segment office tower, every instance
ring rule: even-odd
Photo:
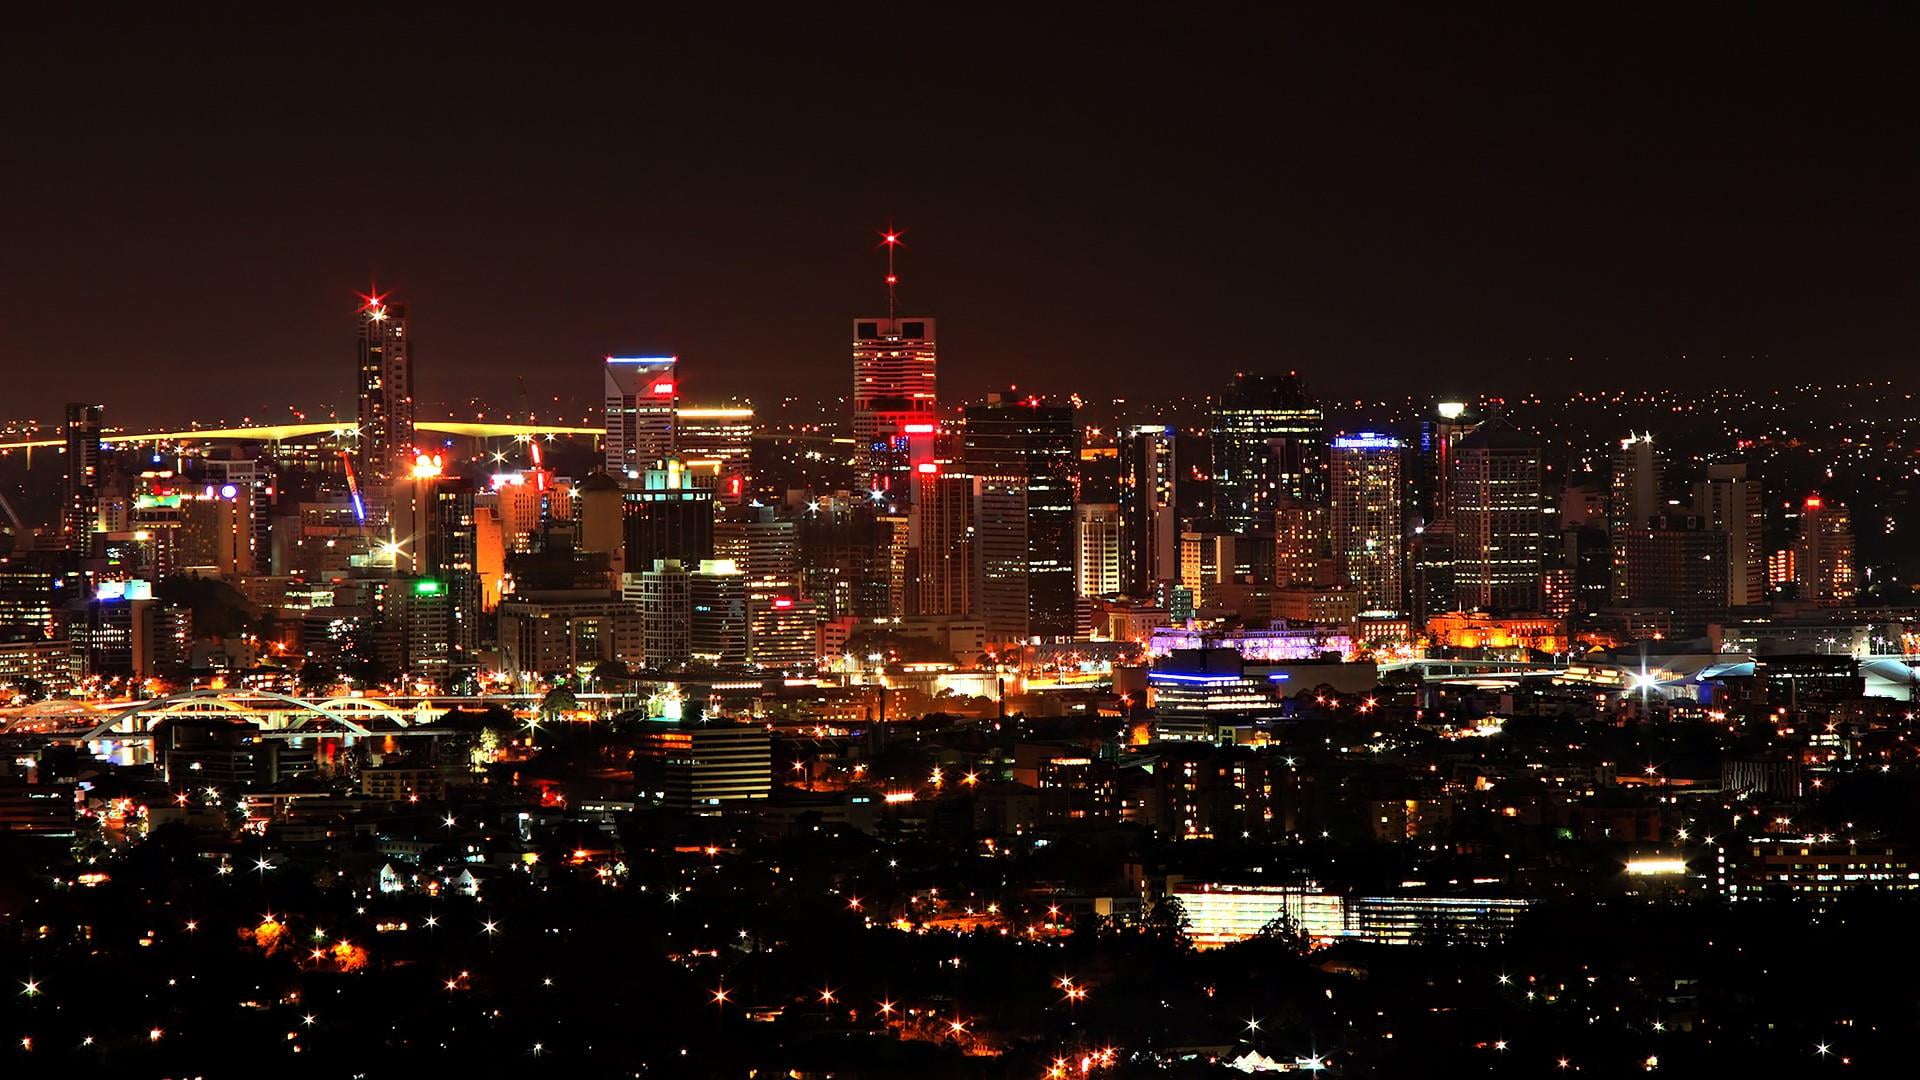
[[[1434,616],[1457,610],[1458,596],[1454,575],[1455,526],[1452,518],[1443,518],[1417,530],[1412,538],[1409,559],[1410,586],[1408,590],[1411,617],[1416,626],[1422,626]],[[1603,572],[1610,572],[1610,567],[1602,566]]]
[[[605,359],[604,375],[606,432],[603,446],[605,471],[627,486],[637,482],[654,462],[676,454],[675,422],[678,404],[677,358],[672,356],[636,357],[609,357]]]
[[[908,551],[909,615],[964,615],[972,612],[974,479],[956,459],[959,455],[952,448],[936,454],[936,460],[916,466],[909,516]]]
[[[1327,446],[1323,411],[1311,400],[1297,372],[1282,376],[1241,374],[1228,386],[1213,409],[1211,428],[1215,517],[1227,528],[1237,532],[1268,523],[1278,499],[1285,497],[1311,502],[1323,502],[1326,496],[1325,475]]]
[[[369,294],[359,313],[358,360],[358,403],[359,433],[357,477],[361,491],[373,493],[376,502],[385,503],[387,485],[406,476],[414,454],[415,405],[412,357],[405,306],[386,304],[385,297]]]
[[[754,410],[749,406],[680,406],[676,413],[675,441],[677,454],[688,462],[689,467],[698,469],[711,468],[717,475],[715,487],[717,503],[740,505],[751,497],[751,463]]]
[[[424,581],[438,582],[445,599],[447,615],[447,679],[450,686],[471,677],[478,669],[483,584],[480,578],[480,539],[474,489],[463,481],[437,478],[427,487],[425,532],[415,538],[417,564]]]
[[[264,457],[247,457],[235,449],[208,455],[201,463],[205,482],[217,490],[231,484],[250,505],[251,534],[249,541],[254,567],[263,568],[269,564],[271,547],[271,527],[274,491],[273,474],[269,461]]]
[[[679,560],[660,559],[637,576],[637,600],[642,620],[643,653],[647,667],[654,671],[672,671],[684,666],[692,657],[691,576]],[[635,575],[628,575],[630,583]]]
[[[793,593],[800,584],[800,556],[796,522],[778,518],[773,508],[748,506],[731,512],[728,517],[715,523],[714,553],[718,559],[732,562],[741,572],[749,596],[758,598]]]
[[[233,484],[209,485],[199,492],[183,496],[179,504],[179,514],[172,554],[174,569],[198,576],[213,576],[231,579],[254,572],[253,541],[253,502],[250,491]]]
[[[1624,438],[1613,455],[1609,507],[1609,522],[1611,530],[1617,533],[1624,529],[1646,526],[1652,517],[1663,512],[1661,499],[1662,463],[1655,449],[1652,436],[1648,434]]]
[[[718,815],[728,806],[767,799],[772,788],[772,738],[765,725],[723,722],[697,725],[683,722],[673,728],[648,735],[663,760],[663,783],[667,807],[696,815]]]
[[[748,645],[748,578],[735,562],[728,559],[702,560],[689,581],[689,651],[693,663],[718,667],[737,667],[746,664]]]
[[[1424,523],[1430,523],[1449,517],[1452,508],[1451,487],[1453,451],[1459,440],[1474,429],[1483,420],[1478,410],[1460,401],[1443,401],[1436,404],[1432,415],[1421,421],[1419,436],[1420,469],[1416,470],[1413,494],[1414,509]]]
[[[799,553],[801,592],[817,604],[822,618],[892,618],[904,613],[908,530],[908,518],[886,512],[884,505],[870,498],[823,497],[810,503],[798,519],[796,531]]]
[[[1451,483],[1452,513],[1455,535],[1452,569],[1459,609],[1525,613],[1541,609],[1544,531],[1542,450],[1538,441],[1497,420],[1490,420],[1456,442]]]
[[[1072,406],[990,395],[986,403],[967,408],[963,448],[964,465],[974,477],[974,613],[986,620],[989,639],[1003,644],[1031,639],[1069,639],[1075,631],[1073,479],[1081,441]]]
[[[66,407],[65,424],[65,501],[62,520],[62,531],[66,547],[84,558],[91,555],[98,523],[100,487],[103,481],[101,440],[104,406],[70,402]]]
[[[1668,613],[1673,636],[1685,638],[1704,636],[1709,624],[1724,621],[1728,604],[1728,533],[1707,526],[1700,517],[1687,515],[1656,515],[1644,525],[1622,529],[1613,536],[1615,607],[1662,609]]]
[[[1857,590],[1854,562],[1854,540],[1848,509],[1838,502],[1814,493],[1805,499],[1798,533],[1792,549],[1792,561],[1801,599],[1828,606],[1845,606],[1853,603]]]
[[[677,458],[653,462],[640,476],[640,487],[623,492],[623,565],[631,572],[640,572],[662,559],[676,560],[690,566],[713,556],[715,510],[712,488],[700,486]]]
[[[1173,428],[1147,424],[1125,430],[1119,442],[1119,474],[1118,513],[1120,521],[1122,591],[1139,598],[1150,594],[1155,583],[1177,577],[1179,516],[1175,503],[1176,474],[1176,435]]]
[[[59,637],[59,616],[79,595],[85,584],[78,553],[64,549],[14,550],[0,557],[0,642],[40,641]]]
[[[1361,610],[1399,610],[1403,604],[1402,531],[1404,508],[1401,467],[1404,444],[1398,439],[1372,432],[1333,439],[1330,457],[1332,547],[1346,583],[1354,588]]]
[[[1578,525],[1570,524],[1561,530],[1561,562],[1571,573],[1571,591],[1572,611],[1593,612],[1609,605],[1613,590],[1613,542],[1606,529],[1597,524]]]
[[[1280,587],[1298,587],[1330,584],[1336,577],[1331,558],[1332,526],[1327,505],[1283,498],[1276,507],[1274,515],[1274,565],[1273,582]]]
[[[1121,529],[1117,503],[1082,503],[1075,508],[1076,534],[1076,594],[1083,597],[1113,596],[1121,592]]]
[[[933,318],[863,318],[854,321],[853,362],[853,435],[855,443],[856,482],[863,490],[884,492],[893,503],[906,498],[916,435],[923,444],[929,444],[936,425],[936,332]]]
[[[1209,529],[1191,529],[1182,532],[1180,538],[1179,583],[1190,592],[1196,605],[1202,607],[1219,600],[1222,584],[1238,580],[1236,572],[1238,541],[1236,534]]]
[[[813,600],[784,595],[748,600],[748,661],[751,665],[770,670],[793,672],[808,670],[815,666],[817,649],[818,611]]]
[[[1764,548],[1764,503],[1762,486],[1758,480],[1749,477],[1745,464],[1708,465],[1708,478],[1694,487],[1693,512],[1703,518],[1708,526],[1726,532],[1729,539],[1728,575],[1729,579],[1728,603],[1733,606],[1759,605],[1766,602],[1766,560]]]

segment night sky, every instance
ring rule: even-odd
[[[643,12],[616,26],[557,7],[327,5],[298,20],[263,6],[11,18],[1,46],[0,417],[53,416],[65,399],[102,400],[123,425],[351,409],[355,290],[374,278],[411,309],[425,417],[479,396],[503,406],[561,397],[578,408],[599,393],[596,358],[609,352],[676,351],[689,396],[841,393],[848,378],[848,320],[884,309],[874,231],[891,219],[905,230],[904,306],[941,319],[943,398],[1007,383],[1128,396],[1207,392],[1235,368],[1297,368],[1332,394],[1778,383],[1859,376],[1913,378],[1920,247],[1915,28],[1894,18],[1801,6],[1758,20],[1740,9],[1544,8],[1456,17],[1380,9],[1330,22],[1269,4],[982,8],[894,4],[859,12],[841,5],[785,5],[727,17]]]

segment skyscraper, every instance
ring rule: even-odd
[[[713,556],[715,518],[712,489],[694,484],[694,478],[677,458],[668,458],[643,467],[640,486],[623,492],[623,564],[628,573],[641,573],[652,568],[657,560],[676,560],[691,566]]]
[[[950,445],[945,451],[936,453],[935,460],[916,465],[909,519],[908,554],[909,614],[932,615],[963,615],[972,613],[973,509],[973,478],[957,460],[956,448]]]
[[[384,296],[369,293],[359,313],[358,360],[359,457],[358,466],[360,486],[377,494],[376,502],[384,502],[387,485],[407,475],[414,450],[415,405],[412,358],[405,306],[388,304]]]
[[[1354,588],[1361,610],[1399,610],[1403,605],[1402,533],[1404,509],[1401,462],[1404,444],[1398,439],[1372,432],[1333,439],[1330,457],[1331,512],[1333,548],[1346,582]]]
[[[748,607],[749,597],[747,577],[733,560],[702,560],[689,582],[690,624],[690,655],[695,663],[721,667],[737,667],[746,664],[748,641]]]
[[[1076,592],[1083,597],[1097,597],[1115,595],[1121,591],[1120,524],[1117,505],[1112,503],[1082,503],[1075,508],[1076,532]]]
[[[887,318],[855,319],[853,347],[853,432],[856,454],[856,482],[865,490],[886,492],[895,503],[908,499],[908,476],[918,454],[914,452],[916,444],[930,451],[936,422],[936,332],[933,318]]]
[[[654,671],[671,671],[684,666],[692,656],[691,576],[679,560],[663,559],[654,562],[638,575],[637,590],[632,575],[628,575],[630,596],[636,591],[642,618],[643,653],[647,667]]]
[[[1728,603],[1734,607],[1764,604],[1766,596],[1766,563],[1764,547],[1764,498],[1760,481],[1749,477],[1747,465],[1742,464],[1709,464],[1707,480],[1694,486],[1693,512],[1703,518],[1709,527],[1727,532],[1729,542],[1727,570],[1729,580]]]
[[[1294,372],[1283,376],[1241,374],[1228,386],[1213,409],[1211,429],[1215,517],[1228,529],[1238,532],[1269,524],[1277,501],[1284,496],[1314,503],[1326,500],[1326,438],[1324,414],[1310,399],[1303,380]]]
[[[675,426],[678,401],[677,358],[672,356],[636,357],[608,357],[604,360],[605,410],[604,468],[609,475],[630,487],[654,461],[675,454]]]
[[[1537,611],[1541,608],[1545,520],[1542,483],[1543,468],[1541,444],[1497,419],[1488,421],[1455,443],[1451,490],[1455,534],[1452,568],[1458,606],[1463,610]]]
[[[104,411],[101,405],[69,402],[65,411],[65,502],[62,518],[62,529],[66,547],[84,558],[93,554],[94,535],[99,517],[99,487],[101,480],[101,439]]]
[[[1814,493],[1804,500],[1799,533],[1793,545],[1793,562],[1801,599],[1828,606],[1845,606],[1853,603],[1857,590],[1854,562],[1854,538],[1848,510],[1842,503]]]
[[[1710,623],[1724,620],[1728,603],[1728,533],[1708,526],[1699,516],[1658,514],[1642,525],[1625,528],[1614,535],[1614,604],[1623,608],[1654,608],[1668,612],[1673,636],[1682,638],[1704,636]]]
[[[1071,638],[1075,628],[1074,473],[1079,453],[1080,435],[1072,406],[1046,404],[1035,398],[1015,399],[994,395],[967,410],[963,460],[974,479],[974,613],[986,620],[989,639],[999,642]]]
[[[674,437],[677,453],[695,468],[712,467],[718,475],[715,490],[716,502],[737,506],[751,497],[751,462],[754,410],[749,406],[682,406],[677,409]]]
[[[1118,512],[1121,535],[1121,589],[1136,598],[1150,595],[1156,582],[1174,580],[1178,575],[1178,511],[1175,503],[1176,475],[1176,436],[1173,428],[1150,424],[1125,430],[1119,442],[1119,475]]]
[[[1616,534],[1628,529],[1647,527],[1650,519],[1663,511],[1660,499],[1662,476],[1661,462],[1650,434],[1631,435],[1621,441],[1613,456],[1609,508],[1610,530]]]

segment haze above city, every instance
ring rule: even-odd
[[[1718,13],[1629,7],[1586,22],[1532,11],[1492,29],[1414,10],[1325,26],[1311,13],[1222,4],[1119,20],[1096,8],[1027,12],[1008,22],[897,8],[775,9],[707,19],[651,10],[587,34],[569,15],[505,8],[456,22],[434,9],[355,16],[236,10],[66,13],[12,33],[1,49],[9,196],[0,202],[0,359],[13,416],[55,417],[83,366],[93,395],[134,426],[217,416],[353,413],[345,361],[359,290],[374,282],[408,307],[418,345],[422,404],[557,410],[595,401],[598,357],[640,350],[683,355],[698,396],[830,395],[843,383],[849,318],[883,310],[878,228],[900,226],[903,309],[940,317],[953,399],[1045,372],[1046,389],[1097,392],[1114,376],[1133,394],[1205,394],[1237,369],[1300,370],[1330,397],[1634,385],[1787,385],[1844,369],[1898,378],[1912,352],[1915,149],[1907,27],[1854,13],[1812,27],[1783,14],[1729,26]]]

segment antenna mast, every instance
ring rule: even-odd
[[[887,254],[887,269],[886,282],[888,293],[888,318],[890,323],[897,319],[897,289],[898,279],[895,269],[895,252],[900,243],[901,233],[890,226],[883,236],[883,241]]]

